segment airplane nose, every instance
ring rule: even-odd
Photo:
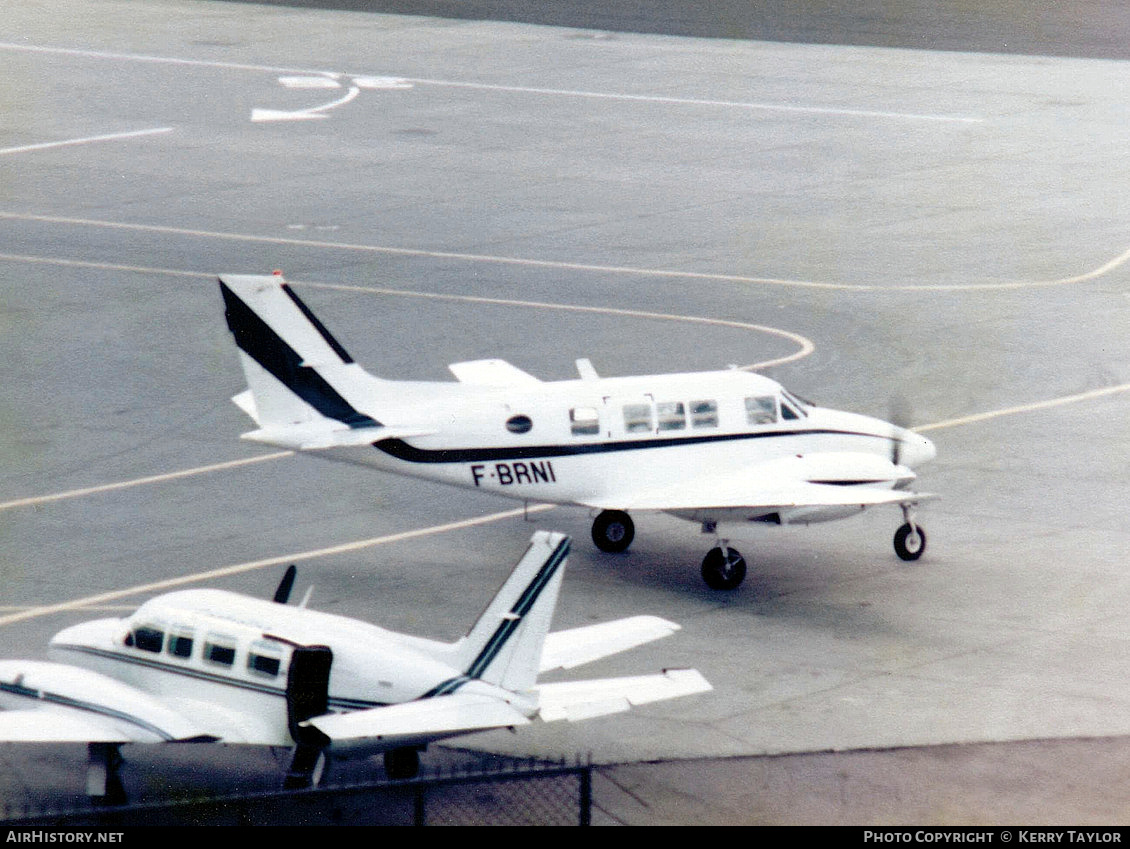
[[[900,444],[900,453],[899,462],[907,467],[914,468],[933,460],[936,456],[936,447],[931,440],[911,430],[904,430],[899,434]]]

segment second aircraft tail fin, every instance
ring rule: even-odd
[[[541,665],[541,656],[556,605],[570,546],[569,536],[558,533],[539,531],[533,535],[529,548],[467,636],[460,641],[459,666],[467,678],[477,679],[514,691],[527,690],[535,684]]]

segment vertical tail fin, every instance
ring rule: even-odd
[[[280,277],[272,275],[225,275],[218,280],[225,305],[225,317],[238,347],[249,391],[236,397],[237,404],[254,418],[261,428],[286,427],[329,419],[355,428],[376,426],[378,422],[357,410],[339,391],[348,381],[345,368],[359,369],[346,351]]]
[[[509,577],[468,634],[460,643],[460,666],[467,678],[479,679],[509,690],[521,691],[534,686],[539,671],[542,650],[553,616],[571,541],[564,534],[538,531],[533,536],[529,547]]]

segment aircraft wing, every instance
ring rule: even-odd
[[[340,714],[329,714],[311,719],[302,724],[312,726],[327,736],[335,744],[360,743],[364,741],[380,741],[391,746],[402,745],[409,741],[422,741],[490,729],[529,724],[530,720],[524,713],[498,698],[481,694],[457,693]]]
[[[913,503],[929,499],[933,495],[891,488],[891,480],[901,472],[913,479],[913,473],[874,455],[844,454],[786,458],[718,473],[684,477],[672,485],[649,489],[614,492],[585,504],[601,509],[684,511],[716,509],[738,510],[747,508],[763,512],[808,507],[842,507]]]
[[[667,636],[680,629],[678,624],[653,616],[637,616],[618,620],[549,633],[543,646],[539,672],[545,672],[556,669],[570,669],[604,657],[619,653]]]
[[[150,695],[113,679],[81,668],[43,661],[0,660],[0,722],[0,740],[11,742],[81,742],[148,743],[181,741],[210,742],[219,740],[179,712]]]
[[[626,711],[635,706],[709,691],[713,688],[698,671],[693,669],[677,669],[651,675],[572,682],[551,683],[538,685],[535,689],[538,698],[540,718],[546,721],[566,720],[575,721]]]

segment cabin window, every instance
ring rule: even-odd
[[[260,642],[253,644],[249,652],[247,662],[247,669],[251,672],[264,676],[273,677],[278,676],[281,666],[281,652],[274,644]]]
[[[681,430],[686,427],[686,415],[685,404],[681,402],[659,402],[656,407],[657,413],[658,429],[662,431]]]
[[[777,420],[777,407],[776,398],[772,396],[745,397],[745,404],[748,424],[755,425],[773,423]]]
[[[578,407],[570,410],[571,433],[577,436],[589,435],[595,435],[599,433],[599,414],[597,409],[590,407]]]
[[[624,404],[623,411],[625,429],[627,433],[640,433],[652,431],[651,405],[646,403]]]
[[[506,427],[509,432],[516,434],[524,434],[529,432],[533,426],[532,420],[527,415],[516,415],[507,420]]]
[[[781,406],[782,418],[788,420],[796,420],[800,418],[796,411],[791,408],[787,403],[782,402]]]
[[[691,401],[691,405],[692,426],[696,428],[710,428],[717,427],[719,422],[718,415],[718,406],[716,401],[710,400]]]
[[[208,635],[204,645],[203,657],[210,663],[231,667],[234,663],[236,651],[236,643],[234,639],[217,635]]]
[[[144,625],[136,627],[127,637],[125,644],[147,652],[158,653],[162,651],[164,640],[164,632],[162,628],[152,625]]]
[[[190,629],[177,629],[170,631],[166,648],[167,653],[175,657],[182,658],[187,658],[191,657],[194,644],[193,633]]]

